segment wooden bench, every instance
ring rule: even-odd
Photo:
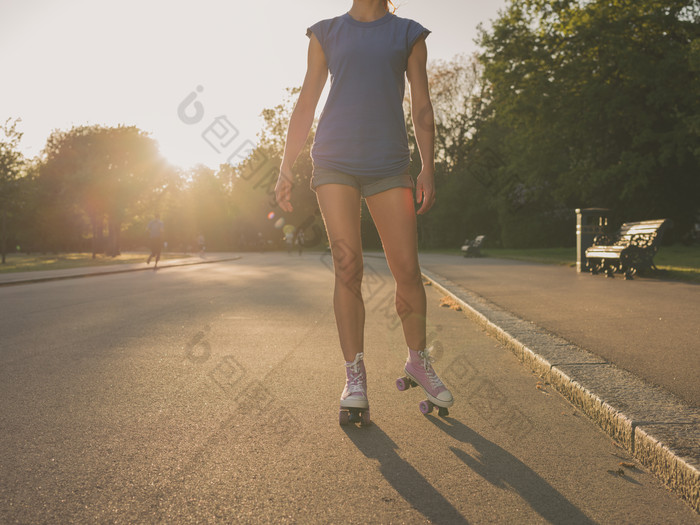
[[[479,235],[472,241],[468,240],[470,239],[465,240],[464,245],[461,247],[464,257],[477,257],[481,256],[480,249],[486,237],[485,235]]]
[[[602,271],[609,277],[614,277],[615,272],[624,273],[626,279],[632,279],[636,273],[656,268],[653,262],[653,258],[657,251],[663,234],[666,229],[672,226],[672,221],[667,219],[624,223],[613,239],[605,235],[599,235],[594,238],[593,245],[586,250],[585,254],[591,273],[596,274]]]

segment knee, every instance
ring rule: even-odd
[[[360,261],[360,264],[355,263],[351,264],[341,265],[335,264],[335,278],[336,284],[340,284],[347,288],[350,288],[354,290],[361,288],[363,273],[363,267]]]
[[[361,285],[363,273],[363,263],[361,251],[353,250],[348,244],[341,242],[332,243],[332,253],[336,283],[342,284],[353,289],[360,287]]]
[[[418,265],[406,264],[404,265],[400,265],[398,271],[394,272],[394,276],[397,286],[401,288],[406,287],[422,286],[422,275]]]

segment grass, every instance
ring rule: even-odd
[[[700,269],[700,245],[691,246],[677,245],[670,246],[662,246],[654,257],[655,264],[660,268],[663,266],[688,268],[695,269]]]
[[[90,253],[64,253],[62,254],[38,254],[34,255],[16,254],[8,254],[4,265],[0,264],[0,273],[65,269],[135,263],[143,263],[147,259],[148,253],[124,253],[116,257],[110,257],[98,254],[95,260]],[[183,258],[182,254],[163,254],[161,258],[166,259]]]
[[[687,282],[700,283],[700,246],[672,245],[674,246],[662,246],[654,257],[654,263],[661,272],[652,276]],[[574,266],[576,262],[576,248],[522,249],[514,250],[489,248],[482,250],[483,256],[519,260],[533,262]]]
[[[576,266],[576,248],[552,248],[530,249],[505,249],[487,248],[482,250],[482,254],[487,257],[521,260],[523,261],[553,264],[572,266]]]

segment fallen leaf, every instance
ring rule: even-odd
[[[449,296],[445,296],[441,299],[440,303],[440,307],[447,307],[456,311],[460,311],[463,309],[462,308],[454,299]]]

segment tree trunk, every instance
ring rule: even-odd
[[[108,222],[108,251],[107,255],[114,257],[120,255],[120,239],[121,221],[114,219],[110,218]]]
[[[92,234],[91,244],[92,252],[92,258],[95,259],[96,257],[96,253],[97,249],[96,245],[97,241],[96,237],[97,235],[97,227],[96,223],[97,219],[95,216],[91,216]]]
[[[95,259],[97,253],[101,253],[102,251],[104,237],[103,232],[103,218],[100,214],[96,214],[91,217],[92,229],[92,258]]]
[[[6,264],[6,241],[7,237],[6,222],[6,218],[7,214],[5,208],[2,211],[2,238],[0,243],[0,247],[2,262],[2,264]]]

